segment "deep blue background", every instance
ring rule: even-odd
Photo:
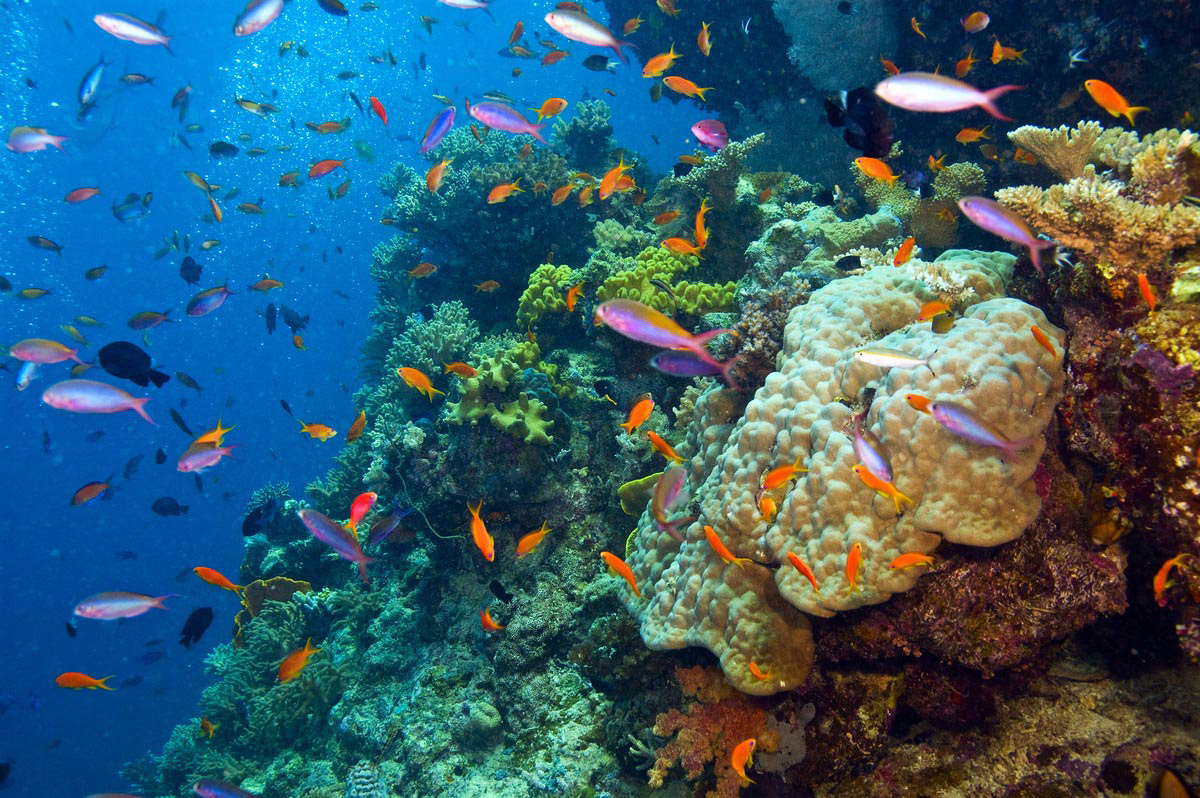
[[[130,412],[107,416],[72,415],[40,404],[41,390],[67,375],[67,364],[48,366],[29,390],[18,393],[9,374],[0,375],[0,417],[3,421],[0,503],[0,587],[8,600],[0,619],[0,760],[13,759],[8,796],[68,796],[128,788],[116,774],[123,762],[160,747],[174,724],[195,718],[196,700],[208,681],[202,661],[212,646],[227,639],[237,597],[196,580],[189,569],[205,564],[236,578],[242,549],[240,519],[251,490],[271,480],[288,481],[294,495],[326,471],[343,440],[310,441],[278,405],[284,397],[302,419],[328,423],[343,434],[355,415],[351,400],[373,300],[368,253],[391,232],[377,222],[387,204],[375,181],[398,158],[424,171],[415,141],[395,142],[375,118],[362,119],[344,92],[383,100],[394,132],[418,139],[441,106],[433,93],[461,98],[499,88],[529,108],[556,94],[576,104],[586,93],[612,103],[617,140],[663,169],[694,146],[687,128],[704,114],[689,103],[651,105],[637,64],[612,74],[587,72],[580,62],[595,51],[548,32],[541,18],[553,3],[494,2],[495,19],[422,1],[378,0],[381,10],[334,18],[311,0],[294,0],[266,31],[240,39],[230,33],[241,2],[170,3],[164,24],[174,52],[117,41],[92,23],[94,13],[116,10],[153,21],[160,7],[149,2],[28,4],[7,2],[0,48],[8,67],[0,95],[0,124],[41,126],[69,138],[64,152],[0,153],[6,200],[0,207],[0,272],[19,288],[48,287],[54,293],[31,303],[0,295],[0,345],[35,336],[70,342],[57,326],[85,313],[106,322],[104,329],[79,327],[90,341],[85,360],[110,340],[143,341],[124,321],[137,311],[173,309],[177,321],[149,333],[150,351],[160,369],[188,372],[204,387],[199,395],[174,379],[162,389],[140,389],[99,372],[89,374],[153,398],[146,409],[160,426],[152,427]],[[68,638],[63,625],[77,600],[101,590],[183,594],[161,610],[124,622],[79,622],[78,637]],[[236,455],[204,475],[204,493],[173,464],[189,440],[167,416],[174,406],[198,433],[224,417]],[[177,276],[181,252],[154,261],[153,253],[174,230],[192,235],[193,254],[205,268],[200,289],[228,281],[237,294],[211,316],[190,320],[182,310],[195,290]],[[267,337],[260,313],[269,300],[244,288],[266,272],[287,284],[269,296],[312,316],[303,352],[293,348],[285,327]],[[552,67],[497,56],[518,18],[539,57],[538,39],[556,39],[572,56]],[[82,125],[75,121],[78,82],[101,54],[109,61],[97,109]],[[205,224],[208,202],[180,173],[188,168],[241,195],[223,205],[225,224]],[[112,692],[59,690],[52,680],[65,669],[144,682]],[[279,175],[321,158],[346,158],[346,169],[297,190],[277,187]],[[193,607],[213,606],[217,618],[201,644],[188,651],[177,645],[179,629]],[[120,224],[109,209],[129,192],[153,192],[151,214],[138,223]],[[77,487],[117,474],[112,499],[74,508],[68,502]],[[292,146],[259,158],[209,159],[206,146],[219,138],[243,148]],[[185,134],[169,104],[176,88],[193,85],[188,118],[204,126],[201,134]],[[340,137],[311,134],[302,124],[350,117],[354,126]],[[162,519],[149,510],[158,496],[172,496],[191,508],[186,516]],[[273,102],[281,112],[264,120],[234,106],[234,97]],[[63,195],[79,186],[100,186],[103,195],[77,205],[63,203]],[[29,247],[26,236],[43,235],[63,245],[62,257]],[[116,82],[124,71],[149,74],[156,85],[128,87]],[[325,191],[350,176],[354,182],[346,199],[331,203]],[[305,44],[310,58],[277,55],[285,39]],[[139,661],[156,638],[167,657],[148,666]],[[358,159],[351,144],[366,140],[378,155],[374,163]],[[233,206],[261,198],[266,216],[247,216]],[[400,63],[395,67],[367,61],[390,46]],[[110,269],[99,282],[84,281],[83,271],[105,263]],[[120,473],[135,455],[144,455],[139,471],[126,481]],[[417,19],[424,13],[440,20],[428,37]],[[195,151],[170,146],[173,131],[190,141]],[[219,237],[221,247],[200,253],[194,244]],[[415,75],[411,65],[423,51],[429,67]],[[159,446],[170,455],[164,466],[152,462]],[[362,76],[344,83],[334,77],[346,69]],[[50,455],[43,453],[43,431],[51,437]],[[485,302],[464,286],[464,300]]]

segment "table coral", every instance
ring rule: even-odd
[[[715,437],[705,427],[720,420],[699,412],[687,435],[696,454],[686,464],[699,508],[680,545],[644,512],[629,563],[647,599],[626,595],[625,604],[640,619],[642,639],[654,650],[700,645],[716,653],[730,682],[743,691],[768,695],[803,682],[813,653],[805,612],[822,616],[880,602],[915,585],[922,569],[893,570],[888,564],[902,552],[932,552],[942,540],[976,546],[995,546],[1019,537],[1041,510],[1032,477],[1045,445],[1041,436],[1063,392],[1063,364],[1038,344],[1029,331],[1035,323],[1062,347],[1063,335],[1036,307],[1002,296],[1002,277],[969,252],[959,250],[939,265],[963,272],[977,299],[944,336],[912,321],[933,292],[890,266],[828,284],[790,314],[777,367],[728,433],[723,420]],[[994,451],[957,438],[905,402],[909,391],[966,405],[1013,440],[1028,439],[1031,445],[1002,460]],[[855,408],[864,409],[863,423],[890,448],[897,486],[916,504],[902,515],[852,475]],[[798,460],[810,470],[778,497],[779,515],[771,522],[762,520],[756,505],[760,476],[771,468]],[[854,352],[866,344],[897,348],[930,361],[928,368],[886,370],[855,359]],[[730,551],[754,561],[741,569],[723,562],[703,538],[702,525],[712,524]],[[856,542],[864,547],[856,588],[851,589],[845,573],[847,554]],[[787,552],[795,552],[812,568],[820,586],[819,594],[787,561]],[[771,674],[768,680],[755,679],[747,668],[752,660]]]

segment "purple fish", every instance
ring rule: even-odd
[[[519,112],[506,104],[495,102],[483,102],[473,105],[467,101],[467,109],[470,116],[490,128],[516,134],[528,133],[541,142],[547,144],[540,131],[546,124],[532,124]]]
[[[929,412],[935,420],[950,432],[971,442],[1001,449],[1009,456],[1032,445],[1036,438],[1029,438],[1015,441],[1011,441],[993,426],[962,405],[946,401],[936,401],[929,404]]]
[[[363,583],[368,583],[366,564],[374,562],[374,558],[367,557],[363,552],[358,542],[352,533],[344,527],[316,510],[306,508],[298,511],[299,518],[315,538],[328,545],[342,558],[357,564]]]
[[[277,18],[283,10],[283,0],[250,0],[242,13],[235,21],[233,31],[238,36],[249,35],[261,31]]]
[[[890,454],[884,445],[875,434],[860,425],[855,432],[853,444],[854,451],[861,464],[876,478],[889,483],[893,482],[893,473],[890,466]]]
[[[733,332],[726,329],[716,329],[693,335],[685,330],[671,319],[653,308],[633,300],[623,299],[614,299],[603,302],[595,310],[595,320],[599,323],[604,323],[619,333],[631,339],[663,348],[688,351],[701,361],[717,369],[727,383],[732,384],[729,371],[736,361],[732,359],[723,363],[714,359],[705,347],[708,342],[719,335]]]
[[[695,519],[678,519],[672,522],[669,517],[679,503],[688,501],[685,487],[687,474],[684,468],[674,465],[669,467],[661,474],[656,482],[651,502],[651,513],[660,529],[667,532],[679,542],[684,542],[682,536],[676,529],[677,524],[689,522]]]
[[[886,78],[875,87],[875,94],[887,103],[910,111],[939,112],[952,112],[974,107],[980,107],[997,119],[1011,121],[1009,117],[1003,115],[993,102],[1007,92],[1024,88],[1017,85],[1008,84],[984,91],[958,80],[942,75],[924,72],[905,72]]]
[[[373,545],[386,541],[394,534],[403,519],[413,512],[413,508],[402,508],[394,511],[389,515],[375,521],[370,527],[368,535],[368,544]]]
[[[702,145],[714,153],[728,145],[729,137],[725,125],[717,119],[705,119],[697,122],[691,127],[691,131]]]
[[[121,13],[102,13],[94,16],[94,22],[103,30],[119,39],[146,46],[161,45],[171,53],[169,44],[170,38],[159,28],[129,15]]]
[[[649,362],[652,367],[661,372],[670,375],[684,377],[711,376],[721,374],[720,366],[699,358],[695,355],[688,351],[672,350],[665,350],[651,358]]]
[[[187,305],[186,312],[189,316],[198,317],[206,315],[214,311],[224,304],[228,296],[234,293],[228,290],[227,285],[223,285],[205,290],[195,295]]]
[[[201,442],[192,444],[181,456],[177,463],[177,471],[186,473],[191,472],[199,473],[218,464],[223,457],[231,455],[231,451],[234,445],[219,447],[215,442]]]
[[[965,216],[977,226],[1010,242],[1028,248],[1030,259],[1040,275],[1043,271],[1040,260],[1041,250],[1055,248],[1058,243],[1038,238],[1028,225],[1021,217],[993,200],[976,196],[968,196],[960,199],[957,204]]]
[[[44,150],[48,144],[62,151],[62,142],[66,141],[67,137],[51,135],[43,128],[37,128],[25,126],[18,126],[11,129],[6,145],[12,152],[25,153]]]
[[[450,105],[436,115],[425,132],[419,152],[423,154],[435,148],[450,131],[453,127],[456,115],[456,107]]]
[[[84,379],[71,379],[57,383],[46,390],[42,396],[42,401],[52,407],[78,413],[114,413],[132,409],[151,424],[158,426],[145,412],[144,407],[150,398],[136,398],[121,389],[96,381]]]
[[[246,791],[234,785],[228,783],[210,779],[202,779],[193,785],[194,792],[202,798],[259,798],[254,794]]]
[[[156,597],[126,592],[104,592],[88,597],[74,607],[74,614],[85,618],[103,620],[112,620],[135,617],[143,614],[153,608],[169,610],[161,603],[166,599],[180,594],[169,594]]]

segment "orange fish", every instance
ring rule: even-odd
[[[454,362],[452,363],[444,363],[444,373],[452,373],[461,378],[467,378],[477,376],[477,370],[472,367],[468,364],[464,362]]]
[[[935,300],[924,304],[915,320],[919,322],[928,320],[942,314],[950,312],[951,308],[944,302],[939,300]]]
[[[797,555],[789,550],[787,556],[792,565],[807,579],[815,591],[819,593],[820,589],[814,573],[808,565]]]
[[[735,564],[740,568],[744,568],[744,563],[753,561],[749,558],[740,558],[735,556],[720,539],[716,532],[710,524],[703,527],[707,541],[720,558],[727,564]]]
[[[676,0],[656,0],[657,7],[665,14],[673,17],[678,16],[679,12],[678,8],[676,6]]]
[[[365,410],[360,412],[346,434],[346,443],[353,443],[361,437],[365,428],[366,420]]]
[[[955,69],[955,74],[957,78],[963,78],[967,76],[973,67],[973,66],[981,60],[973,56],[973,49],[970,49],[967,56],[956,62]]]
[[[538,114],[538,118],[537,122],[541,122],[545,118],[556,116],[562,112],[568,105],[568,101],[562,98],[549,98],[543,102],[539,108],[530,108]]]
[[[898,75],[901,71],[899,67],[891,61],[881,56],[879,60],[886,72],[891,75]]]
[[[623,35],[630,35],[638,30],[644,20],[639,16],[626,20],[623,27]]]
[[[210,739],[212,738],[217,728],[219,728],[219,724],[215,725],[205,716],[202,716],[200,720],[200,731],[201,735]]]
[[[580,294],[585,282],[580,282],[568,289],[565,301],[568,313],[573,312],[580,296]]]
[[[948,207],[942,207],[937,212],[936,217],[941,221],[947,223],[953,223],[955,219],[954,212]]]
[[[896,557],[890,564],[890,568],[895,569],[901,569],[918,566],[931,566],[934,562],[932,556],[918,552],[908,552]]]
[[[929,414],[929,406],[933,400],[915,393],[909,393],[904,396],[909,405],[919,412]]]
[[[941,171],[945,168],[944,161],[946,155],[944,154],[935,160],[931,153],[928,157],[928,165],[931,171],[935,173]]]
[[[918,20],[913,16],[910,21],[910,25],[913,31],[917,33],[922,38],[927,40],[927,37],[921,29]]]
[[[695,216],[695,232],[696,244],[699,249],[706,248],[708,237],[708,231],[705,225],[705,217],[707,213],[711,208],[708,203],[707,197],[702,202]]]
[[[269,275],[264,274],[263,278],[250,286],[251,290],[267,293],[271,290],[275,288],[283,287],[284,284],[280,281],[269,278]]]
[[[307,176],[311,179],[319,178],[328,174],[338,168],[343,168],[344,160],[328,159],[317,161],[312,165]]]
[[[615,190],[617,182],[632,166],[624,164],[622,154],[618,164],[608,171],[601,180],[598,192],[599,199],[604,200],[608,199]]]
[[[652,445],[657,451],[670,461],[677,464],[681,464],[685,459],[678,455],[675,451],[664,439],[652,430],[648,430],[646,434]]]
[[[540,62],[542,66],[552,65],[562,60],[569,55],[568,51],[555,49],[549,52],[544,55]]]
[[[374,492],[363,492],[352,501],[350,519],[342,526],[357,537],[356,531],[358,526],[374,506],[378,498],[378,494]]]
[[[100,679],[96,679],[80,672],[64,672],[56,678],[55,683],[60,687],[72,689],[92,689],[115,690],[106,684],[108,680],[115,677],[110,676]]]
[[[990,125],[980,129],[965,127],[958,132],[955,137],[956,142],[961,144],[972,143],[980,140],[990,138],[985,134]]]
[[[233,584],[229,579],[219,572],[214,569],[201,566],[193,568],[193,572],[204,581],[220,588],[232,591],[236,594],[240,595],[244,587]]]
[[[299,171],[291,171],[293,172],[282,173],[279,179],[278,185],[281,187],[287,186],[294,187],[298,187],[297,179],[299,175]]]
[[[301,426],[303,432],[308,434],[312,438],[325,442],[337,434],[335,430],[328,426],[320,423],[306,423],[297,419]]]
[[[680,56],[673,50],[673,42],[667,53],[661,53],[653,57],[647,61],[643,69],[642,74],[642,78],[654,78],[661,77],[666,70],[670,69],[672,65]]]
[[[100,497],[112,487],[109,480],[101,482],[94,482],[88,483],[79,489],[74,493],[70,502],[71,506],[78,506],[90,503]]]
[[[654,225],[661,226],[668,224],[676,219],[682,214],[677,210],[671,210],[658,215],[652,220]]]
[[[495,280],[486,280],[474,286],[477,292],[492,293],[500,287],[500,283]]]
[[[426,181],[427,189],[432,193],[437,194],[444,180],[446,169],[452,162],[452,158],[443,160],[429,169],[426,175]]]
[[[851,469],[863,483],[880,494],[891,497],[895,505],[897,514],[901,514],[903,501],[913,505],[912,500],[897,489],[893,483],[882,480],[861,464],[857,464]]]
[[[578,198],[578,203],[581,208],[592,203],[592,196],[594,189],[594,185],[588,185],[581,189]]]
[[[1013,156],[1013,161],[1029,165],[1035,165],[1039,162],[1036,156],[1020,147],[1016,147]]]
[[[504,630],[506,626],[497,623],[490,614],[490,608],[486,608],[481,613],[481,619],[482,627],[486,632],[493,633]]]
[[[759,492],[773,490],[784,485],[795,478],[797,474],[809,471],[799,465],[805,456],[801,453],[792,464],[775,467],[764,474],[760,480]]]
[[[503,183],[493,187],[487,196],[487,204],[496,204],[504,202],[508,197],[515,193],[523,193],[523,190],[519,186],[520,179],[509,183]]]
[[[524,29],[523,21],[518,20],[514,26],[507,44],[511,45],[515,43],[519,39],[523,33]]]
[[[774,191],[771,186],[766,186],[760,193],[758,197],[758,203],[762,204],[770,200]]]
[[[875,180],[888,183],[894,185],[899,175],[894,174],[888,164],[876,158],[863,156],[855,159],[854,163],[863,173]]]
[[[858,592],[857,580],[862,558],[862,546],[861,542],[856,542],[851,548],[847,556],[845,568],[845,573],[849,587],[851,593]]]
[[[628,436],[632,436],[634,430],[641,426],[649,417],[654,408],[654,402],[648,395],[639,400],[630,410],[626,422],[618,425],[626,430]]]
[[[1019,51],[1014,48],[1005,47],[1000,44],[998,38],[995,38],[991,56],[991,63],[997,64],[1005,60],[1017,60],[1022,63],[1026,63],[1023,57],[1024,50]]]
[[[568,183],[556,189],[553,193],[551,199],[551,203],[556,206],[562,204],[568,197],[575,187],[573,183]]]
[[[663,79],[663,83],[669,88],[676,92],[689,97],[698,97],[701,101],[705,101],[705,93],[713,89],[713,87],[706,87],[702,88],[692,81],[688,79],[678,76],[669,76]]]
[[[614,574],[618,575],[625,579],[632,589],[637,597],[641,598],[642,596],[631,569],[624,561],[615,555],[606,551],[601,551],[600,556]]]
[[[253,215],[265,215],[264,209],[260,206],[254,203],[245,202],[247,203],[241,203],[237,205],[237,209],[242,212]]]
[[[302,336],[298,334],[293,334],[292,338],[292,342],[295,349],[305,351],[307,347],[304,345],[304,341]]]
[[[541,542],[544,538],[552,529],[548,527],[548,522],[544,521],[540,528],[531,532],[519,539],[516,549],[516,556],[519,559],[531,553]]]
[[[754,677],[759,680],[765,680],[769,678],[769,673],[760,669],[756,662],[752,660],[749,664],[748,668]]]
[[[401,367],[396,370],[397,375],[401,377],[405,383],[422,394],[426,395],[430,402],[432,402],[434,394],[445,396],[445,393],[434,388],[429,377],[419,370],[411,367]]]
[[[1139,292],[1148,305],[1151,313],[1154,313],[1157,305],[1157,299],[1154,291],[1148,280],[1147,276],[1143,273],[1137,273],[1137,281]]]
[[[344,132],[347,126],[344,123],[336,121],[328,121],[321,124],[305,123],[309,129],[322,134],[336,134]]]
[[[1165,591],[1174,584],[1169,578],[1171,571],[1176,568],[1181,567],[1185,561],[1192,556],[1187,553],[1180,553],[1164,562],[1153,579],[1154,599],[1160,604],[1164,603]]]
[[[438,269],[437,265],[427,262],[421,262],[406,274],[411,278],[417,279],[430,276],[435,273]]]
[[[694,255],[698,257],[703,257],[700,249],[689,242],[685,239],[678,237],[671,237],[661,242],[660,246],[678,254],[685,254]]]
[[[71,191],[64,197],[64,201],[70,203],[76,203],[84,201],[93,197],[101,193],[99,188],[83,187]]]
[[[681,163],[691,165],[693,166],[700,165],[704,160],[703,156],[689,155],[680,155],[677,160]]]
[[[222,427],[222,420],[219,418],[217,426],[213,429],[206,432],[193,441],[193,445],[203,443],[213,443],[218,447],[222,445],[224,436],[237,425],[234,425],[229,428]]]
[[[311,638],[309,638],[303,648],[294,650],[285,657],[279,665],[278,674],[278,680],[281,684],[290,682],[299,676],[306,666],[311,656],[321,650],[311,647]]]
[[[915,237],[909,235],[904,241],[898,249],[894,257],[893,262],[894,266],[898,266],[902,265],[912,258],[915,246]]]
[[[759,497],[757,504],[761,520],[767,523],[771,523],[775,517],[778,509],[776,500],[765,493]]]
[[[699,51],[706,57],[710,56],[711,48],[711,42],[708,22],[702,22],[702,28],[698,35],[697,43]]]
[[[484,523],[479,514],[482,502],[478,500],[473,507],[468,501],[467,507],[472,516],[470,526],[472,540],[488,562],[494,561],[495,552],[494,547],[494,540],[488,532]]]
[[[753,737],[739,743],[734,748],[731,755],[731,766],[740,778],[743,788],[754,782],[745,773],[745,768],[752,765],[752,755],[757,743]]]
[[[209,201],[212,214],[217,223],[223,223],[223,212],[210,193],[207,197]]]
[[[1125,116],[1131,125],[1135,125],[1135,118],[1138,113],[1149,110],[1149,107],[1130,106],[1125,98],[1109,84],[1101,80],[1092,79],[1084,81],[1084,87],[1087,92],[1098,105],[1113,116]]]
[[[981,11],[977,11],[965,15],[961,20],[962,27],[967,34],[974,34],[982,31],[990,24],[990,19],[989,15]]]
[[[1031,332],[1036,342],[1049,352],[1056,358],[1058,354],[1055,347],[1046,333],[1034,324],[1031,328]]]

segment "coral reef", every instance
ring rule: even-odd
[[[905,28],[904,21],[897,14],[893,6],[883,0],[866,0],[854,3],[854,14],[841,14],[833,12],[826,6],[795,0],[773,0],[773,11],[792,40],[787,55],[800,72],[821,91],[834,92],[860,84],[864,75],[877,74],[879,53],[891,54],[897,50],[898,32]]]
[[[554,368],[541,363],[541,351],[535,342],[525,342],[483,360],[477,365],[477,375],[461,380],[459,402],[446,402],[446,422],[455,425],[476,425],[482,420],[488,420],[497,429],[525,443],[546,446],[550,444],[554,422],[545,418],[548,409],[542,400],[525,391],[514,392],[510,385],[523,382],[523,375],[526,370],[555,372]]]
[[[632,299],[664,312],[672,312],[695,316],[732,309],[736,286],[733,282],[720,285],[682,281],[675,282],[675,277],[693,268],[699,262],[695,256],[677,254],[660,247],[647,247],[634,258],[621,261],[618,267],[625,266],[604,280],[597,291],[596,298],[599,303],[614,298]],[[671,288],[669,293],[651,281],[663,282]]]
[[[465,359],[471,346],[478,337],[478,326],[471,318],[467,307],[457,300],[431,305],[429,319],[421,314],[412,314],[406,320],[403,330],[394,340],[386,362],[387,371],[393,371],[401,366],[416,368],[431,377],[440,373],[445,363]]]
[[[545,264],[538,267],[530,276],[527,287],[519,299],[516,319],[519,327],[526,328],[533,326],[547,313],[558,313],[566,310],[566,294],[573,283],[574,273],[570,266]]]
[[[927,199],[916,195],[899,181],[890,184],[870,177],[859,169],[855,179],[870,205],[874,208],[894,214],[916,239],[920,247],[943,248],[952,246],[958,239],[958,222],[956,204],[961,197],[981,194],[985,187],[984,171],[974,163],[964,161],[948,165],[934,175],[932,196]]]
[[[583,100],[575,106],[574,112],[568,120],[560,119],[556,120],[553,128],[552,143],[558,151],[565,153],[567,160],[575,170],[601,174],[614,147],[612,139],[611,109],[602,99]]]
[[[1085,168],[1092,159],[1093,147],[1103,131],[1102,125],[1094,121],[1085,121],[1073,127],[1063,125],[1054,130],[1028,125],[1019,127],[1007,134],[1010,140],[1034,154],[1038,160],[1063,180],[1071,180],[1083,175]]]

